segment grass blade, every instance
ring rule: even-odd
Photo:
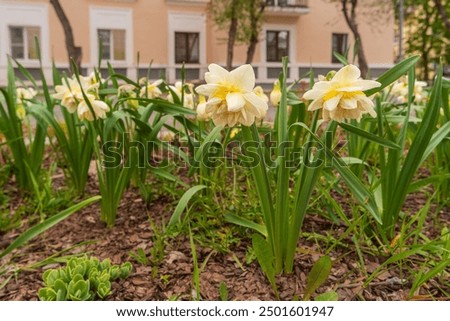
[[[22,246],[30,240],[34,238],[47,230],[79,210],[96,201],[102,198],[99,196],[94,196],[79,203],[53,216],[33,227],[23,233],[17,238],[0,254],[0,258],[8,254],[12,251]]]
[[[172,226],[177,222],[180,220],[181,215],[186,208],[191,198],[199,191],[206,188],[206,186],[202,185],[199,185],[192,187],[187,191],[184,193],[174,211],[170,220],[168,224],[168,227]]]

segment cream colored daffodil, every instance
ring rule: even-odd
[[[117,92],[118,97],[123,98],[128,98],[127,103],[127,105],[133,108],[137,109],[139,106],[139,102],[134,98],[137,98],[137,95],[135,91],[136,87],[134,85],[130,84],[124,84],[120,86],[119,85]]]
[[[408,82],[407,77],[402,77],[393,85],[391,89],[389,94],[393,102],[399,104],[403,104],[407,102],[408,98]],[[427,97],[423,90],[427,85],[427,83],[423,81],[415,81],[414,85],[413,90],[415,101],[421,103],[426,101]]]
[[[108,105],[104,102],[98,99],[98,91],[99,83],[93,73],[87,77],[79,76],[79,80],[74,77],[65,79],[62,85],[55,86],[56,93],[52,95],[53,98],[61,100],[61,105],[65,107],[71,113],[77,113],[80,120],[84,120],[93,121],[95,117],[104,119],[106,117],[106,113],[110,110]],[[89,108],[85,98],[87,98],[93,109],[95,116],[94,116]]]
[[[89,101],[94,112],[96,117],[99,118],[105,119],[106,118],[106,114],[109,110],[109,106],[104,102],[99,100],[96,100],[94,95],[88,94],[87,95]],[[82,120],[94,121],[94,116],[91,111],[86,101],[84,99],[78,106],[78,117]]]
[[[37,94],[37,93],[34,88],[30,87],[29,88],[25,88],[19,87],[20,88],[16,88],[16,114],[19,119],[24,119],[26,115],[26,111],[24,106],[29,104],[29,100],[33,99]]]
[[[61,105],[67,108],[70,113],[76,112],[79,102],[83,98],[80,85],[76,79],[66,78],[62,85],[55,86],[56,93],[51,96],[56,99],[61,100]]]
[[[322,78],[314,84],[313,88],[304,94],[303,98],[309,100],[313,100],[307,110],[312,111],[322,109],[322,117],[326,120],[330,119],[341,122],[346,119],[355,119],[359,121],[364,113],[369,113],[372,117],[376,117],[376,113],[374,109],[374,104],[364,93],[363,91],[381,86],[379,82],[371,80],[366,80],[360,79],[360,70],[355,65],[347,65],[334,74],[330,80]]]
[[[36,90],[33,87],[25,88],[20,87],[16,89],[16,95],[17,103],[21,103],[25,100],[30,100],[34,98],[37,94]]]
[[[211,113],[211,118],[216,125],[220,125],[233,127],[238,124],[249,126],[255,122],[255,119],[262,119],[267,111],[268,106],[266,101],[253,92],[255,85],[255,75],[252,66],[248,64],[239,67],[230,72],[215,63],[208,66],[209,71],[205,75],[206,84],[196,88],[197,93],[208,96],[205,111],[207,113]]]
[[[197,112],[197,119],[201,121],[208,121],[211,119],[212,113],[207,113],[206,110],[206,105],[207,103],[205,98],[203,95],[199,95],[198,98]]]
[[[175,94],[180,102],[182,98],[182,93],[184,92],[183,102],[183,106],[190,109],[194,110],[195,101],[193,92],[193,84],[187,84],[183,85],[181,81],[179,81],[172,85],[168,87],[171,89],[168,99],[169,102],[174,103],[174,99],[173,95]],[[190,89],[188,91],[186,87]]]
[[[140,92],[140,96],[146,98],[153,99],[161,96],[162,94],[161,89],[160,91],[159,87],[163,82],[162,78],[152,83],[148,83],[141,88]]]
[[[270,94],[270,100],[271,104],[275,107],[277,107],[281,99],[281,90],[279,82],[279,80],[276,80],[274,83],[273,88]]]

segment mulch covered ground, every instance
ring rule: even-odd
[[[116,225],[108,230],[99,218],[100,209],[98,202],[70,217],[14,253],[14,258],[10,255],[0,261],[0,266],[12,259],[14,266],[24,268],[41,261],[56,253],[74,247],[63,255],[86,252],[101,259],[110,258],[113,263],[119,264],[130,260],[134,267],[132,275],[127,279],[113,283],[113,293],[107,300],[165,300],[176,298],[180,300],[192,300],[194,294],[192,256],[188,236],[181,235],[167,241],[164,258],[156,269],[138,263],[130,258],[129,253],[140,248],[148,250],[152,247],[153,231],[149,222],[149,217],[157,223],[164,219],[166,223],[171,214],[167,206],[167,199],[156,199],[148,209],[139,196],[138,191],[128,191],[122,200]],[[364,268],[357,255],[352,241],[348,238],[346,246],[336,246],[329,255],[333,258],[333,266],[331,274],[325,285],[318,289],[318,294],[332,289],[338,292],[340,300],[406,300],[411,284],[408,268],[400,272],[397,265],[393,265],[391,269],[385,270],[367,287],[363,288],[364,281],[387,257],[364,255]],[[231,246],[229,253],[212,252],[200,276],[201,298],[205,300],[219,300],[219,285],[225,282],[229,293],[228,300],[274,300],[275,296],[270,285],[261,271],[256,261],[246,265],[245,258],[250,243],[250,239],[243,239],[239,244]],[[279,277],[278,284],[281,299],[290,300],[303,294],[307,276],[314,262],[324,254],[320,245],[306,237],[301,238],[294,271],[291,275]],[[38,300],[37,292],[43,285],[41,277],[43,270],[58,267],[58,264],[51,264],[34,270],[23,270],[0,290],[0,300]],[[313,232],[325,235],[328,231],[337,237],[345,231],[345,227],[337,226],[318,216],[308,215],[304,227],[305,235]],[[432,279],[414,299],[446,299],[440,290],[443,285]],[[27,228],[26,222],[20,229],[11,231],[0,236],[0,250],[5,248],[11,241]],[[408,200],[407,206],[416,209],[423,207],[425,198],[416,195]],[[212,250],[198,246],[199,265],[203,263]],[[449,224],[450,209],[446,208],[440,215],[440,220],[445,220],[444,224]],[[431,223],[423,233],[437,234]],[[95,195],[97,190],[95,186],[89,186],[90,194]],[[8,184],[5,188],[14,194],[14,187]],[[93,241],[80,246],[75,246],[87,241]],[[0,286],[6,279],[0,277]],[[10,205],[14,211],[14,202]]]

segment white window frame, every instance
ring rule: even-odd
[[[109,41],[110,52],[110,56],[111,58],[107,60],[114,63],[120,63],[126,61],[127,56],[126,49],[126,42],[127,34],[126,30],[117,28],[115,29],[101,29],[97,29],[97,33],[100,30],[110,31],[108,32],[110,33],[109,36],[110,36]],[[116,59],[116,58],[114,55],[114,39],[113,32],[116,30],[126,31],[125,32],[125,44],[124,42],[125,49],[124,47],[125,53],[125,59],[123,60]],[[97,40],[98,38],[98,33],[97,35]]]
[[[297,56],[297,32],[295,24],[264,24],[263,28],[261,33],[263,37],[260,43],[260,64],[258,70],[259,80],[263,82],[272,81],[274,80],[272,78],[268,79],[267,76],[267,68],[272,67],[281,67],[283,63],[279,62],[267,62],[267,43],[266,39],[267,31],[289,31],[289,56],[290,80],[295,79],[298,75],[297,60],[296,62]]]
[[[22,43],[23,47],[23,58],[16,58],[17,60],[22,62],[23,63],[36,62],[38,61],[38,57],[34,58],[29,58],[30,47],[29,46],[28,32],[26,32],[27,27],[28,28],[39,28],[39,40],[41,37],[41,30],[40,26],[29,25],[23,26],[24,25],[18,26],[14,26],[10,25],[8,29],[9,29],[9,33],[11,37],[11,29],[14,28],[19,29],[19,27],[22,31],[22,35],[23,39]],[[12,57],[12,40],[10,36],[10,53]],[[34,46],[34,39],[32,42],[32,46]]]
[[[169,38],[168,47],[168,75],[169,81],[174,81],[176,78],[176,69],[182,67],[182,64],[175,63],[175,32],[190,32],[199,33],[199,63],[191,63],[186,65],[186,68],[199,68],[201,76],[206,69],[207,58],[206,55],[206,15],[203,13],[188,13],[169,12],[168,21],[169,26],[168,27]]]
[[[134,36],[133,31],[133,10],[130,8],[116,8],[104,7],[90,6],[90,29],[91,65],[92,68],[97,66],[99,55],[98,30],[101,29],[113,30],[118,29],[125,30],[125,60],[110,60],[114,67],[121,68],[132,68],[133,58],[133,40]],[[106,61],[102,60],[102,67],[106,67]]]
[[[11,54],[11,48],[10,27],[40,27],[40,44],[41,56],[44,67],[49,66],[50,64],[49,45],[49,31],[48,14],[49,8],[48,4],[36,4],[22,3],[0,2],[0,70],[7,65],[7,56]],[[25,66],[23,67],[35,68],[39,67],[39,63],[38,59],[28,59],[27,50],[24,51],[24,59],[18,59],[19,62]],[[26,43],[24,47],[28,47]],[[26,41],[25,36],[23,41]]]

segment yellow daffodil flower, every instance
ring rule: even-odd
[[[376,117],[376,113],[374,109],[374,103],[365,95],[363,91],[381,86],[379,82],[371,80],[364,80],[360,79],[360,70],[355,65],[347,65],[341,69],[329,80],[323,78],[314,84],[313,88],[305,93],[303,97],[308,100],[313,100],[307,110],[312,111],[322,109],[322,117],[326,120],[330,119],[341,122],[345,119],[355,119],[359,121],[364,113],[369,113],[372,117]]]
[[[106,118],[106,114],[109,110],[109,107],[105,102],[98,100],[95,99],[95,96],[88,94],[88,98],[96,117],[99,118],[105,119]],[[84,120],[93,121],[94,117],[88,105],[85,100],[82,100],[78,106],[78,116],[80,120]]]
[[[173,93],[177,96],[180,101],[182,98],[182,93],[184,90],[184,94],[183,107],[185,107],[193,110],[194,109],[195,101],[193,92],[193,84],[185,84],[185,85],[184,89],[182,82],[178,81],[172,86],[168,87],[172,90],[171,91],[168,97],[168,101],[174,104],[174,100]],[[186,88],[187,86],[189,89],[188,91]]]
[[[151,99],[153,99],[161,96],[162,94],[161,89],[160,91],[159,87],[163,82],[162,78],[152,83],[148,83],[141,88],[140,92],[140,96],[143,97]]]
[[[206,72],[205,77],[206,84],[198,86],[196,90],[199,94],[208,96],[208,100],[206,104],[205,113],[211,113],[212,121],[217,125],[227,125],[232,127],[238,124],[249,126],[253,124],[255,120],[263,118],[268,108],[267,102],[252,91],[255,85],[255,75],[252,66],[248,64],[241,66],[230,72],[216,64],[212,64],[208,66],[209,72]]]
[[[212,113],[207,113],[206,110],[206,100],[204,96],[203,95],[199,95],[197,109],[197,119],[201,121],[209,121],[211,118]]]
[[[281,99],[281,90],[279,82],[279,80],[276,80],[274,83],[273,88],[270,94],[270,100],[271,104],[275,107],[277,107]]]

